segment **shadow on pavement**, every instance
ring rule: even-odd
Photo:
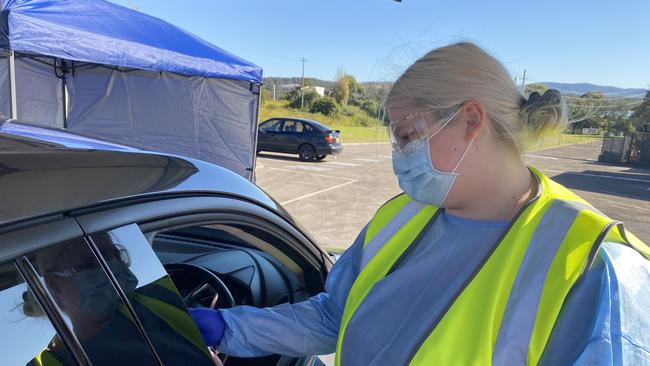
[[[554,180],[570,189],[595,192],[610,195],[615,195],[624,197],[650,201],[650,170],[640,169],[635,169],[635,173],[627,173],[592,171],[588,170],[581,172],[568,172],[557,175],[552,178]]]
[[[299,159],[297,155],[279,155],[264,153],[259,153],[258,152],[257,157],[266,158],[276,160],[287,161],[296,162],[317,163],[322,163],[328,160],[327,159],[326,157],[324,160],[316,161],[318,160],[312,161],[303,161]]]

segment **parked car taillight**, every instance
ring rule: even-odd
[[[335,137],[331,135],[327,135],[326,137],[325,135],[325,140],[330,144],[334,144],[336,142],[336,138]]]

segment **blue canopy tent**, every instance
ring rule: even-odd
[[[0,112],[21,122],[71,130],[76,133],[143,149],[167,152],[201,159],[218,164],[252,180],[255,162],[256,127],[262,72],[261,68],[164,21],[103,0],[4,0],[0,20],[0,49],[5,50],[0,63],[0,91]]]

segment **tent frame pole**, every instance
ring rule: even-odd
[[[62,71],[63,69],[61,80],[62,103],[63,123],[63,128],[66,129],[68,128],[68,94],[66,84],[66,71],[67,67],[63,66],[66,61],[62,59]]]
[[[16,77],[15,70],[16,70],[15,63],[15,54],[13,50],[9,49],[7,52],[8,56],[8,63],[7,61],[8,69],[9,98],[10,115],[9,117],[14,120],[18,118],[17,107]]]
[[[254,144],[252,152],[253,154],[253,162],[251,175],[250,180],[251,182],[255,183],[256,178],[255,174],[256,172],[257,154],[258,134],[259,130],[258,128],[259,122],[259,118],[261,106],[262,90],[263,84],[259,83],[259,92],[257,96],[257,105],[254,122],[255,120],[254,127],[255,131],[254,132]]]

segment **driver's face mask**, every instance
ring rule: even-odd
[[[78,302],[73,300],[72,294],[61,293],[56,296],[67,304],[66,308],[73,307],[76,311],[101,317],[110,317],[115,311],[118,305],[121,301],[116,291],[110,286],[109,279],[105,272],[99,267],[94,266],[80,269],[70,268],[62,271],[50,272],[49,275],[69,280],[73,282],[78,294]],[[108,266],[128,298],[132,295],[137,285],[137,279],[123,262],[118,258],[107,259]]]

